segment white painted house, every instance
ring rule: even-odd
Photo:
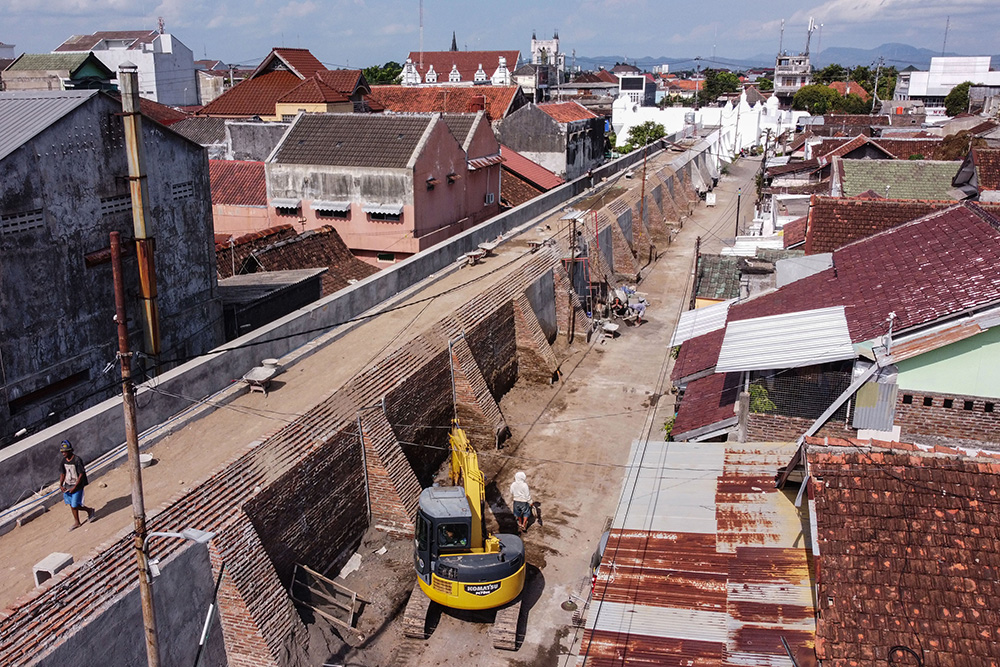
[[[199,104],[199,88],[192,51],[171,34],[154,30],[144,31],[110,31],[96,32],[90,35],[74,35],[55,49],[54,53],[77,52],[91,52],[110,69],[117,72],[121,64],[127,61],[137,65],[140,96],[169,106],[186,106]]]
[[[930,114],[933,114],[932,108],[942,108],[946,97],[955,86],[966,81],[987,86],[1000,86],[1000,71],[990,71],[991,56],[975,56],[973,57],[932,57],[929,71],[903,71],[898,74],[893,99],[900,101],[922,101]]]

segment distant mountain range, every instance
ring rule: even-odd
[[[821,68],[833,63],[848,67],[873,65],[881,55],[886,66],[894,66],[900,70],[910,66],[923,70],[928,69],[931,58],[942,54],[933,50],[897,43],[887,43],[872,49],[863,49],[843,47],[829,47],[816,54],[812,54],[812,62],[815,68]],[[617,62],[628,62],[644,70],[650,70],[655,65],[669,65],[671,71],[712,68],[744,69],[774,66],[776,54],[759,54],[746,59],[735,59],[722,56],[698,58],[660,57],[626,58],[622,56],[576,56],[576,65],[585,70],[597,70],[600,66],[610,70]],[[994,55],[992,65],[1000,68],[1000,56]],[[949,52],[943,55],[954,56],[961,54]]]

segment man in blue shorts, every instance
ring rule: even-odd
[[[93,522],[95,515],[95,510],[84,505],[84,487],[88,484],[84,463],[82,459],[74,453],[71,443],[67,440],[63,440],[60,447],[60,452],[63,457],[60,463],[60,486],[63,492],[63,500],[71,509],[75,523],[68,530],[74,530],[82,525],[79,518],[79,510],[83,509],[87,514],[87,522]]]
[[[527,530],[528,526],[528,522],[531,515],[531,496],[529,488],[526,482],[526,473],[519,471],[515,475],[515,480],[511,485],[510,489],[513,502],[513,514],[518,523],[519,531],[523,532]]]

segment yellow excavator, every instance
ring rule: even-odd
[[[490,535],[485,526],[485,480],[478,464],[478,456],[456,418],[449,435],[451,454],[451,486],[435,486],[423,490],[419,498],[414,541],[414,563],[418,579],[404,613],[404,635],[425,640],[427,615],[432,603],[459,610],[498,610],[490,633],[495,648],[516,650],[516,634],[525,575],[524,544],[518,536],[510,534]]]

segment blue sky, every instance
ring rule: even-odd
[[[533,28],[542,39],[558,28],[564,52],[587,56],[622,55],[632,59],[647,56],[741,58],[777,52],[781,19],[785,19],[784,49],[801,51],[810,15],[824,25],[813,37],[812,52],[834,46],[872,48],[886,42],[899,42],[940,51],[944,42],[946,20],[950,19],[946,49],[966,55],[990,55],[999,52],[1000,16],[996,0],[835,0],[814,3],[792,0],[710,0],[701,3],[646,0],[570,0],[483,2],[476,0],[424,0],[424,50],[447,50],[453,29],[463,50],[517,49],[527,54]],[[392,60],[402,61],[408,52],[420,48],[418,0],[135,0],[0,0],[0,42],[16,45],[18,52],[49,52],[72,34],[87,34],[100,30],[156,28],[157,16],[163,16],[168,30],[201,57],[205,56],[231,63],[257,64],[274,45],[306,47],[329,66],[360,67]]]

